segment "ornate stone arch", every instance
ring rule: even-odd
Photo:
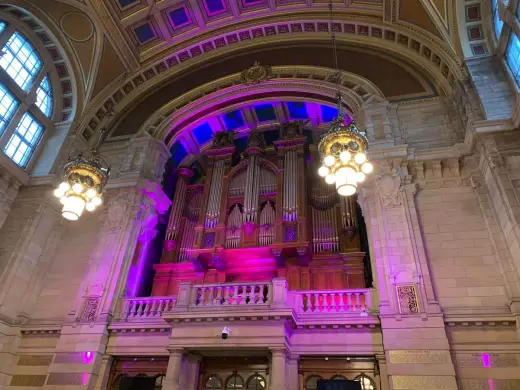
[[[315,95],[310,100],[322,101],[334,105],[336,100],[337,84],[333,78],[335,71],[327,68],[304,66],[294,67],[283,66],[272,68],[273,79],[261,83],[249,85],[240,83],[241,74],[237,73],[211,82],[180,96],[161,108],[146,121],[139,131],[148,133],[170,145],[176,140],[175,136],[169,135],[185,123],[193,123],[196,116],[198,121],[206,115],[212,115],[217,112],[214,108],[220,105],[222,101],[230,101],[232,97],[239,97],[244,100],[253,99],[258,96],[268,97],[271,93],[274,97],[276,91],[284,92],[286,96],[297,96],[298,91]],[[341,87],[345,109],[354,117],[366,102],[384,101],[384,96],[380,89],[371,82],[357,75],[346,72],[342,74]],[[225,105],[226,109],[232,108],[233,104]],[[243,104],[237,101],[236,105]]]

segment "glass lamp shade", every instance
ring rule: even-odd
[[[328,167],[322,166],[318,169],[318,174],[322,177],[326,177],[328,175],[329,171]]]
[[[330,155],[329,155],[325,157],[323,161],[324,161],[324,165],[328,167],[332,167],[335,164],[336,160],[334,156]]]
[[[364,163],[367,159],[366,155],[363,153],[357,153],[354,158],[354,161],[358,164],[360,165]]]
[[[69,196],[66,201],[62,210],[62,216],[68,220],[75,221],[79,219],[83,212],[85,208],[86,203],[84,199],[78,196]]]
[[[328,174],[325,178],[326,183],[329,184],[333,184],[336,180],[336,176],[333,174]]]
[[[361,167],[362,172],[366,174],[370,174],[373,170],[373,165],[369,162],[365,162]]]
[[[336,189],[339,195],[344,196],[350,196],[355,194],[357,190],[357,186],[355,178],[354,180],[350,177],[342,177],[336,181]]]
[[[347,163],[351,158],[351,153],[347,151],[342,151],[339,156],[339,157],[342,162]]]

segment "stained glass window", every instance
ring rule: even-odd
[[[520,86],[520,73],[519,75],[520,67],[520,42],[518,38],[514,32],[511,32],[505,56],[506,61],[515,79],[516,83]]]
[[[29,41],[18,32],[15,32],[10,38],[2,50],[3,54],[0,58],[0,65],[9,75],[23,90],[27,91],[35,77],[43,65],[37,53]]]
[[[19,103],[16,99],[7,89],[4,85],[0,83],[0,136],[7,126],[17,108]]]
[[[37,89],[36,96],[36,105],[42,112],[44,114],[48,117],[50,117],[52,113],[52,92],[49,78],[50,77],[46,76],[39,85]]]
[[[21,167],[25,168],[34,152],[43,133],[43,126],[36,121],[31,114],[25,113],[17,127],[3,151],[17,164]]]

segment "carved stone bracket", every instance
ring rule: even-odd
[[[399,169],[395,169],[390,173],[384,174],[376,177],[374,182],[381,201],[384,207],[395,207],[401,205],[401,200],[398,194],[403,190],[402,183],[402,179],[399,173]]]

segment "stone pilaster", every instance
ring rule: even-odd
[[[297,355],[291,354],[287,356],[286,367],[286,382],[287,390],[299,390],[299,373],[298,375],[299,356]]]
[[[379,163],[381,171],[375,175],[373,189],[364,188],[360,198],[370,240],[372,249],[371,255],[375,270],[374,285],[379,289],[381,303],[380,308],[386,363],[387,375],[393,389],[409,389],[426,388],[456,389],[455,373],[450,354],[450,348],[446,334],[442,315],[434,294],[422,240],[422,236],[414,200],[417,187],[412,183],[405,164],[396,161]]]
[[[269,388],[272,390],[286,390],[286,350],[278,348],[279,349],[271,349],[271,363],[270,384]]]
[[[170,349],[170,356],[167,370],[166,375],[163,381],[162,388],[164,390],[181,390],[180,384],[180,380],[182,363],[184,352],[182,349]]]
[[[12,205],[18,194],[21,184],[14,176],[12,176],[6,171],[0,168],[0,228],[2,227],[8,215],[11,210]]]

